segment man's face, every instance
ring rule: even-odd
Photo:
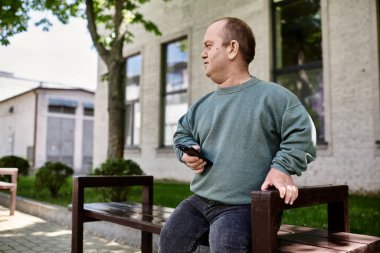
[[[223,73],[227,63],[228,63],[227,52],[227,48],[222,45],[223,39],[222,40],[223,32],[223,28],[226,22],[225,20],[221,20],[214,23],[209,26],[206,32],[204,37],[202,54],[201,55],[205,69],[206,75],[215,82],[219,83],[223,77]]]

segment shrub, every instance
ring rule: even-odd
[[[29,163],[26,159],[16,156],[5,156],[1,158],[0,159],[0,167],[5,168],[18,168],[18,175],[24,176],[28,176],[28,171],[30,167]]]
[[[144,174],[139,165],[135,162],[131,160],[126,160],[118,158],[112,158],[114,159],[109,159],[104,162],[100,167],[95,169],[93,175],[111,175],[115,176],[136,175],[142,175]],[[104,201],[109,201],[109,200],[117,202],[123,201],[127,200],[127,195],[131,188],[129,187],[114,187],[110,188],[99,188],[100,193]]]
[[[74,174],[74,172],[72,168],[60,162],[46,162],[43,166],[39,168],[36,174],[35,186],[38,190],[46,187],[50,191],[50,195],[54,198],[58,196],[60,188],[65,184],[68,177]]]

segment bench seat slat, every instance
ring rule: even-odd
[[[89,210],[84,210],[84,214],[86,217],[94,219],[100,221],[105,221],[118,224],[125,226],[152,233],[159,234],[162,226],[160,225],[149,222],[144,221],[140,219],[135,219],[122,216],[111,215],[106,213]]]
[[[279,232],[279,236],[282,233],[300,233],[314,235],[312,236],[328,237],[344,241],[362,243],[366,244],[370,244],[375,242],[379,240],[379,238],[374,236],[351,233],[339,232],[330,233],[326,230],[318,229],[307,227],[284,224],[280,228]]]
[[[143,207],[140,205],[133,203],[118,203],[113,202],[109,203],[93,203],[84,205],[84,209],[89,210],[95,210],[99,212],[102,212],[114,215],[117,215],[129,217],[136,219],[149,220],[149,219],[157,221],[164,222],[167,220],[171,213],[167,212],[162,212],[159,207],[153,208],[149,213],[149,206]]]
[[[356,234],[351,233],[339,232],[334,233],[323,230],[306,227],[301,227],[290,225],[282,225],[278,233],[280,239],[289,241],[302,243],[315,245],[317,242],[319,246],[326,247],[332,247],[335,249],[341,249],[346,251],[344,252],[375,252],[380,246],[380,242],[378,237]]]
[[[97,209],[86,208],[85,211],[87,212],[85,216],[91,216],[87,214],[88,213],[98,213],[99,215],[103,215],[111,217],[113,219],[117,219],[124,220],[122,219],[130,220],[136,222],[143,222],[155,225],[162,226],[162,224],[166,221],[158,218],[147,215],[143,215],[136,213],[125,212],[117,211],[114,210],[105,212]]]
[[[1,181],[0,184],[0,189],[8,189],[15,188],[16,186],[16,184],[14,183],[10,183]]]
[[[278,251],[276,252],[281,253],[285,253],[304,252],[315,252],[334,253],[342,253],[347,251],[345,251],[338,250],[323,248],[315,246],[302,244],[296,243],[288,243],[290,242],[280,240],[279,242]]]
[[[151,208],[155,217],[159,217],[160,216],[165,219],[167,219],[174,210],[173,208],[162,207],[158,206],[149,207],[148,205],[144,205],[140,203],[120,202],[112,202],[108,203],[103,203],[101,204],[106,204],[110,207],[117,209],[124,210],[129,210],[133,212],[139,213],[143,214],[143,210],[148,210]]]
[[[350,252],[355,253],[360,252],[364,252],[368,249],[366,244],[351,242],[335,240],[328,237],[329,238],[318,237],[302,234],[297,233],[293,234],[279,235],[280,240],[291,242],[295,242],[297,243],[309,245],[316,246],[324,248],[337,250],[341,250],[344,252]]]
[[[164,223],[169,215],[168,211],[162,213],[159,207],[153,208],[152,213],[143,214],[143,205],[139,204],[131,203],[120,203],[112,202],[110,203],[92,203],[84,205],[84,217],[90,218],[98,220],[102,220],[119,224],[141,230],[157,234],[159,234]]]

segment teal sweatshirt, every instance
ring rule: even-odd
[[[213,162],[213,166],[207,166],[203,174],[195,174],[190,187],[192,192],[202,197],[227,204],[250,204],[250,191],[259,190],[266,176],[272,167],[290,175],[295,174],[299,175],[307,169],[307,164],[315,159],[315,128],[309,115],[297,97],[287,89],[277,84],[263,81],[254,77],[241,85],[225,88],[219,88],[215,91],[205,96],[193,104],[185,115],[180,118],[177,129],[174,135],[174,144],[199,145],[203,155]],[[181,161],[183,152],[176,149],[177,158]]]

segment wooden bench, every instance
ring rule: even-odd
[[[10,184],[9,182],[0,181],[0,190],[9,190],[11,194],[10,199],[10,215],[14,215],[14,214],[16,207],[16,199],[17,185],[18,169],[16,168],[0,168],[0,175],[9,175],[11,176],[11,180]]]
[[[277,190],[252,192],[252,248],[252,252],[258,253],[277,252],[380,252],[380,238],[349,233],[348,212],[348,186],[319,186],[315,187],[300,187],[299,196],[292,206],[284,204]],[[72,227],[72,253],[83,252],[83,222],[106,221],[141,230],[141,249],[142,253],[152,252],[152,234],[159,234],[163,225],[174,209],[168,208],[153,207],[153,176],[124,176],[116,177],[94,176],[88,177],[80,176],[73,178]],[[289,225],[282,225],[278,232],[276,226],[276,219],[278,212],[287,209],[314,205],[328,203],[328,231]],[[133,186],[138,185],[143,186],[142,197],[142,203],[84,203],[84,189],[92,187]]]

